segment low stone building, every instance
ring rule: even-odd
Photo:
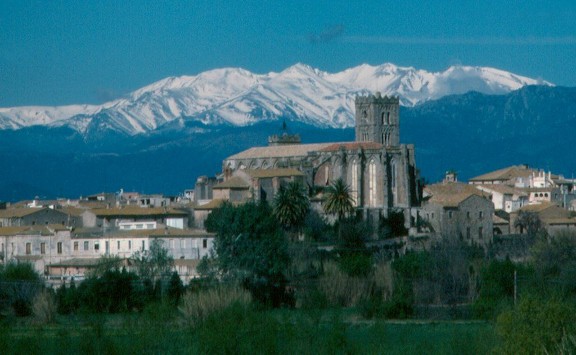
[[[0,228],[0,260],[2,263],[17,262],[28,262],[32,264],[37,272],[41,274],[45,274],[47,265],[63,261],[71,257],[70,249],[71,229],[58,225],[45,225],[43,226],[1,227]]]
[[[173,208],[166,207],[148,208],[133,206],[128,206],[117,208],[93,209],[93,213],[97,216],[96,227],[100,227],[106,229],[114,229],[118,228],[119,224],[126,221],[135,222],[141,222],[143,229],[145,222],[154,222],[171,227],[183,229],[189,227],[190,212]]]
[[[510,214],[510,230],[516,234],[526,234],[528,231],[528,226],[523,225],[519,222],[518,218],[521,213],[529,213],[536,214],[543,227],[549,235],[555,235],[563,231],[576,231],[576,217],[571,212],[553,203],[545,202],[526,206]]]
[[[57,224],[63,226],[72,226],[81,225],[81,218],[64,210],[49,208],[39,208],[22,207],[18,208],[9,208],[0,210],[0,227],[32,226],[53,225]]]
[[[425,196],[421,210],[419,214],[434,234],[441,238],[455,238],[477,245],[486,246],[492,242],[493,234],[493,224],[494,204],[481,191],[469,185],[458,183],[443,183],[425,187]]]

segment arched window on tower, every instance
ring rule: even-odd
[[[358,170],[358,165],[356,160],[354,160],[351,165],[351,198],[352,196],[354,206],[358,206],[358,173],[357,168]]]
[[[371,160],[369,164],[369,194],[368,192],[369,198],[369,206],[372,207],[376,206],[377,187],[376,172],[376,164],[374,160]]]
[[[395,205],[397,202],[397,170],[395,161],[391,161],[390,166],[390,184],[393,197],[393,204]]]

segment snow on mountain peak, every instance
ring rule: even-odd
[[[57,107],[32,107],[0,108],[0,129],[15,129],[35,125],[67,125],[81,132],[86,132],[97,127],[117,130],[131,135],[156,129],[166,123],[178,119],[191,119],[207,124],[247,125],[262,120],[270,120],[282,117],[307,122],[318,126],[343,127],[354,125],[354,96],[378,91],[385,95],[400,96],[401,105],[411,106],[447,95],[464,93],[473,90],[488,94],[503,94],[520,88],[525,85],[551,84],[489,67],[452,66],[441,72],[433,73],[411,67],[402,67],[388,62],[377,66],[364,64],[336,73],[328,73],[301,63],[297,63],[278,73],[256,74],[241,68],[223,68],[206,71],[194,76],[168,77],[141,88],[122,98],[100,105],[77,105]]]

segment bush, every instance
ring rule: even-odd
[[[318,291],[322,293],[325,297],[329,306],[349,307],[358,305],[360,301],[369,298],[374,291],[375,283],[373,277],[356,277],[350,276],[344,272],[335,264],[331,262],[327,262],[324,267],[325,273],[318,281]]]
[[[115,270],[108,270],[100,277],[95,277],[89,278],[80,284],[76,293],[78,300],[78,304],[82,304],[88,311],[99,313],[118,313],[131,311],[135,309],[142,310],[146,301],[145,286],[140,283],[137,275],[131,272]]]
[[[44,324],[48,324],[53,323],[55,319],[57,311],[57,303],[54,295],[52,291],[47,289],[43,289],[42,291],[37,294],[32,303],[32,310],[35,318],[39,323]]]
[[[362,254],[353,254],[349,255],[345,255],[340,258],[340,269],[348,275],[354,277],[366,277],[372,271],[373,265],[372,258],[370,255]]]
[[[396,284],[394,292],[390,298],[391,299],[385,299],[380,295],[376,294],[371,297],[360,302],[359,307],[360,314],[365,318],[369,319],[373,318],[390,319],[405,319],[410,317],[414,313],[413,300],[413,295],[411,286],[402,283]]]
[[[206,354],[270,354],[281,353],[280,349],[282,329],[282,325],[272,316],[268,313],[255,311],[246,304],[236,302],[222,309],[217,310],[207,315],[196,330],[199,348],[199,353]]]
[[[42,281],[40,276],[34,269],[33,265],[29,263],[19,263],[11,262],[0,268],[0,283],[2,284],[0,288],[0,313],[7,313],[10,309],[17,316],[28,316],[32,314],[31,304],[33,299],[42,287]]]
[[[215,288],[193,292],[189,291],[182,296],[181,304],[179,310],[184,322],[191,326],[199,324],[212,314],[227,308],[234,304],[239,304],[244,306],[248,306],[252,300],[249,292],[239,287],[227,287],[221,286]]]
[[[482,270],[479,296],[475,301],[473,307],[475,317],[486,319],[494,319],[502,308],[511,304],[514,294],[514,273],[516,266],[508,259],[504,261],[493,260]]]
[[[541,299],[531,296],[522,299],[517,307],[501,314],[497,320],[497,331],[502,339],[502,352],[510,354],[519,354],[542,353],[548,351],[553,351],[556,346],[562,342],[564,336],[574,331],[576,319],[575,310],[573,305],[557,298]]]

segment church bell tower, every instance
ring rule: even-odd
[[[382,97],[378,91],[376,95],[362,96],[357,97],[355,101],[355,117],[356,121],[355,140],[358,142],[375,142],[380,143],[387,147],[392,147],[399,146],[400,142],[399,137],[399,97]]]

